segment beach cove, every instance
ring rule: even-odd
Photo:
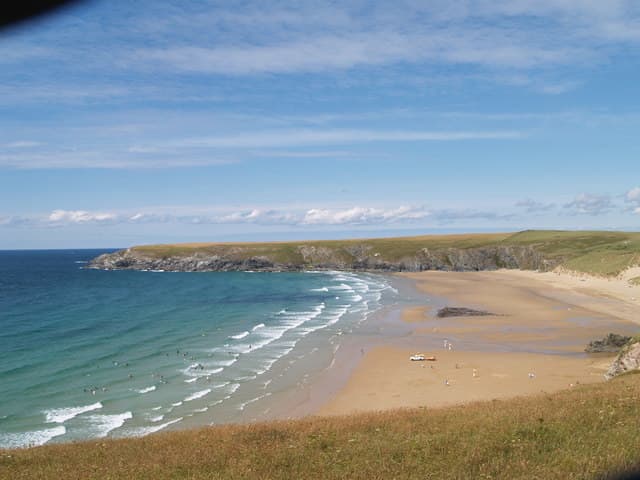
[[[637,335],[640,306],[640,287],[628,283],[627,279],[638,274],[634,270],[618,278],[607,279],[564,272],[539,272],[514,270],[479,272],[426,272],[399,274],[400,278],[412,280],[424,296],[425,304],[402,308],[395,320],[409,326],[410,333],[358,346],[366,353],[350,357],[358,363],[343,387],[316,411],[321,415],[335,415],[408,407],[439,407],[477,401],[553,392],[583,384],[604,382],[604,374],[615,354],[585,354],[584,349],[590,341],[601,338],[612,332],[628,335]],[[485,310],[496,315],[436,318],[436,310],[445,304]],[[408,357],[417,353],[436,357],[436,361],[411,362]]]
[[[6,334],[18,339],[4,353],[5,405],[0,415],[0,438],[5,448],[100,438],[142,436],[160,431],[191,429],[211,425],[247,423],[410,407],[435,407],[561,390],[580,384],[602,382],[612,354],[587,355],[583,351],[586,344],[611,332],[629,335],[637,334],[638,288],[626,282],[638,274],[632,268],[624,278],[604,279],[553,272],[518,271],[387,273],[320,271],[302,273],[105,271],[84,268],[94,251],[6,254],[6,282],[30,287],[5,297],[5,311],[9,313]],[[438,318],[435,313],[445,305],[485,310],[493,315]],[[40,345],[37,355],[21,348],[20,337]],[[436,361],[411,362],[408,357],[420,353]]]

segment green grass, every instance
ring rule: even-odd
[[[328,250],[334,260],[349,265],[353,260],[355,250],[363,250],[379,259],[394,262],[414,257],[424,248],[432,252],[446,252],[449,248],[458,249],[481,248],[508,246],[531,246],[546,258],[568,269],[598,275],[610,276],[618,274],[630,266],[640,264],[640,233],[588,231],[525,231],[516,233],[450,235],[438,235],[392,238],[322,241],[255,243],[207,243],[139,246],[132,250],[146,256],[157,257],[186,256],[198,253],[208,255],[223,255],[241,259],[257,256],[265,256],[276,262],[300,265],[306,265],[299,248],[305,246]]]
[[[640,465],[640,375],[625,375],[606,383],[577,387],[553,394],[438,409],[413,409],[331,418],[315,418],[293,421],[214,427],[196,430],[161,433],[138,439],[110,440],[47,446],[24,450],[0,452],[0,478],[15,479],[37,478],[156,479],[308,479],[445,479],[449,478],[536,479],[574,479],[603,478]]]

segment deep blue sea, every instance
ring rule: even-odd
[[[309,368],[319,368],[330,360],[340,335],[353,329],[397,294],[384,276],[335,272],[283,273],[222,272],[202,273],[103,271],[84,268],[87,261],[106,250],[62,250],[53,251],[0,251],[0,449],[90,438],[140,436],[173,426],[242,420],[250,408],[257,411],[271,396],[299,384],[308,374]]]

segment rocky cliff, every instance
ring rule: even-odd
[[[629,372],[639,370],[640,368],[640,338],[636,337],[631,339],[623,349],[622,349],[617,357],[611,365],[605,375],[605,379],[610,379],[618,375]]]
[[[534,246],[510,245],[492,245],[484,247],[460,248],[435,248],[419,247],[409,252],[386,252],[367,242],[338,243],[334,246],[307,244],[286,244],[286,248],[263,248],[246,244],[242,246],[234,245],[221,245],[204,249],[189,249],[185,251],[165,251],[160,253],[151,249],[133,248],[99,256],[89,264],[89,268],[179,271],[297,271],[313,269],[398,272],[403,271],[443,270],[448,271],[469,271],[492,270],[499,268],[545,270],[551,269],[557,265],[557,260],[546,259]]]

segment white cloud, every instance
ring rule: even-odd
[[[242,224],[298,226],[321,225],[372,225],[420,221],[431,214],[423,207],[402,206],[395,208],[357,207],[346,208],[314,208],[303,210],[253,209],[243,210],[229,210],[218,213],[190,213],[140,212],[132,213],[106,212],[94,212],[83,210],[54,210],[46,216],[34,217],[0,217],[0,225],[26,225],[58,227],[68,225],[101,224],[146,224],[150,223],[163,224],[169,223],[198,225],[217,224]]]
[[[429,212],[421,207],[413,207],[403,206],[395,209],[384,209],[355,207],[343,210],[313,209],[308,210],[300,223],[304,225],[341,225],[348,224],[353,225],[380,224],[420,220],[429,216]]]
[[[635,187],[630,190],[624,195],[625,203],[629,204],[629,208],[627,210],[635,214],[640,214],[640,187]]]
[[[625,196],[625,200],[628,202],[636,203],[640,203],[640,187],[636,187],[628,191]]]
[[[291,213],[284,212],[280,212],[276,210],[271,210],[254,209],[247,211],[232,212],[221,216],[211,218],[212,223],[233,224],[240,224],[244,223],[259,224],[295,224],[299,222],[297,216]]]
[[[113,222],[119,218],[116,214],[110,213],[91,212],[80,210],[75,210],[71,211],[67,210],[53,210],[46,219],[51,223],[79,224],[90,223],[98,223]]]

